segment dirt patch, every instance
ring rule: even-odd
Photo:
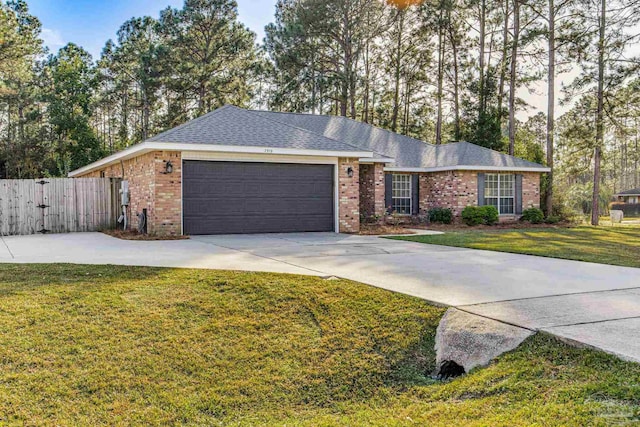
[[[385,235],[396,234],[409,235],[416,233],[405,226],[398,226],[383,224],[361,224],[359,235]]]
[[[125,240],[157,241],[160,240],[184,240],[189,239],[189,236],[177,235],[170,236],[165,235],[143,234],[133,230],[104,230],[103,233],[113,237]]]

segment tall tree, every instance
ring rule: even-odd
[[[93,129],[90,125],[92,95],[95,87],[95,77],[91,54],[74,44],[70,43],[59,51],[57,55],[49,57],[46,66],[47,85],[45,98],[49,105],[48,109],[49,121],[52,126],[55,165],[51,167],[54,173],[63,176],[72,170],[78,168],[98,159],[103,155],[99,142]]]
[[[39,20],[30,14],[26,2],[19,0],[0,4],[0,106],[5,114],[0,120],[0,130],[4,144],[0,148],[0,176],[24,178],[40,176],[44,171],[43,159],[46,155],[44,130],[41,124],[43,114],[39,103],[40,93],[36,60],[43,52],[42,42],[39,38],[41,27]]]
[[[294,24],[303,31],[304,40],[316,40],[327,49],[318,49],[317,66],[321,73],[333,82],[335,89],[333,97],[338,106],[340,115],[356,118],[357,96],[360,63],[363,52],[369,42],[389,27],[389,22],[385,13],[383,4],[375,0],[302,0],[296,4]]]
[[[161,13],[161,27],[169,41],[168,48],[171,53],[170,66],[174,70],[173,79],[184,85],[196,102],[196,115],[200,115],[227,103],[243,105],[247,103],[251,95],[251,88],[249,84],[251,73],[255,71],[256,61],[255,35],[238,21],[237,3],[233,0],[186,0],[182,9],[168,8]]]
[[[509,100],[508,104],[509,114],[509,133],[509,154],[514,155],[515,149],[516,127],[516,119],[515,115],[516,103],[516,92],[518,85],[517,65],[518,63],[518,53],[521,27],[520,29],[520,0],[513,0],[513,31],[510,62],[509,87]]]
[[[582,74],[572,83],[572,89],[581,93],[592,89],[596,99],[594,148],[593,149],[593,184],[591,221],[592,225],[598,225],[600,213],[598,201],[600,199],[601,167],[605,142],[605,121],[607,113],[606,106],[616,90],[622,87],[640,68],[640,59],[628,56],[628,46],[640,38],[640,34],[628,31],[640,22],[640,2],[636,0],[587,0],[574,12],[580,19],[585,29],[583,36],[581,49],[576,49],[574,54],[582,69]],[[591,13],[595,8],[596,14]]]

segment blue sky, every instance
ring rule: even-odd
[[[181,7],[184,0],[27,0],[31,13],[39,18],[43,25],[42,37],[49,48],[54,53],[68,42],[73,42],[85,48],[97,59],[106,41],[110,38],[115,38],[118,29],[122,23],[131,18],[149,15],[157,18],[160,11],[168,6]],[[257,41],[262,41],[264,26],[273,20],[275,5],[275,0],[237,0],[240,20],[258,35]]]

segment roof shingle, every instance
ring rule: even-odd
[[[329,138],[294,125],[268,119],[250,111],[227,105],[177,127],[157,135],[147,140],[151,142],[158,142],[192,144],[201,144],[260,147],[352,152],[357,151],[368,151],[341,141]]]
[[[432,168],[461,166],[519,168],[539,168],[544,170],[545,166],[466,142],[461,142],[439,145],[435,145],[356,121],[345,117],[294,113],[285,113],[261,111],[254,111],[255,114],[312,131],[312,132],[353,145],[365,150],[370,150],[387,157],[395,159],[394,167],[401,168]]]

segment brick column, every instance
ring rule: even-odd
[[[181,225],[182,219],[182,169],[181,152],[175,151],[155,151],[154,156],[155,182],[154,191],[154,209],[148,223],[149,227],[149,232],[161,235],[179,235],[182,231]],[[164,173],[167,160],[171,162],[173,166],[173,172],[169,174]]]
[[[359,195],[360,191],[359,186],[359,164],[357,158],[340,158],[338,161],[338,184],[339,198],[338,203],[339,227],[339,231],[345,233],[355,233],[359,232],[360,222],[360,211],[359,207],[360,199]],[[351,167],[353,171],[353,177],[348,177],[348,171]]]
[[[540,184],[541,174],[537,172],[530,172],[526,173],[522,173],[523,177],[522,192],[522,208],[527,209],[532,207],[539,208],[540,206]]]
[[[382,218],[386,210],[385,201],[385,193],[384,164],[380,163],[374,164],[360,164],[359,167],[360,174],[359,175],[360,181],[359,185],[360,189],[360,213],[368,220],[375,216]]]
[[[385,186],[384,163],[376,163],[373,165],[374,187],[374,200],[375,214],[381,218],[383,217],[386,211],[385,200]]]

